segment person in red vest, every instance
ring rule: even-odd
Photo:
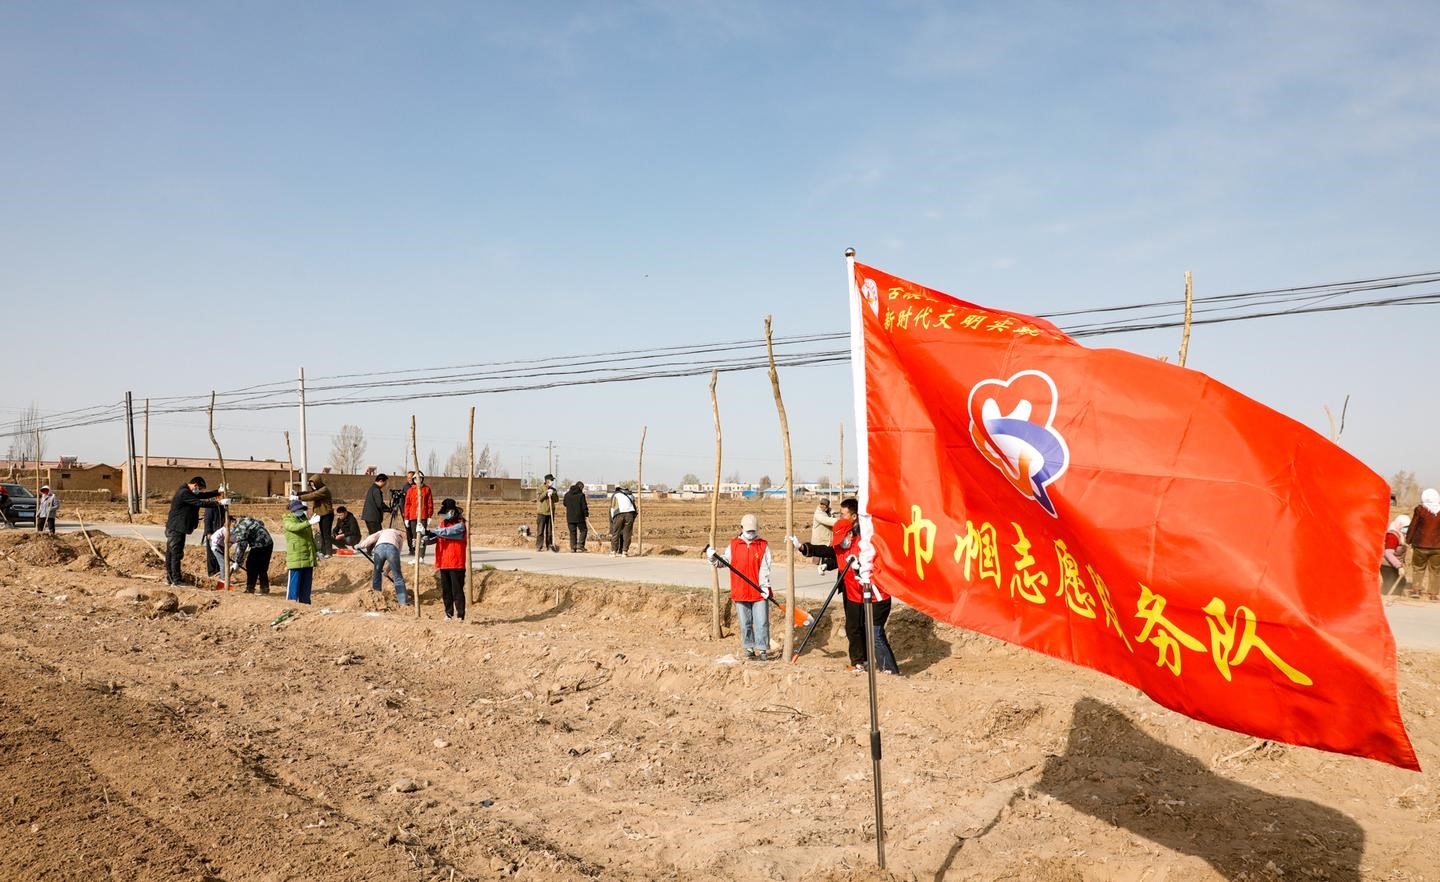
[[[841,502],[841,515],[833,526],[832,541],[838,566],[844,569],[853,557],[857,561],[845,571],[845,624],[850,664],[847,670],[864,672],[867,656],[864,610],[864,589],[858,576],[860,544],[857,499],[849,498]],[[877,671],[899,674],[899,669],[886,635],[885,626],[891,611],[892,599],[874,583],[869,586],[871,591],[876,664]]]
[[[760,538],[758,519],[754,514],[745,514],[741,521],[741,532],[721,554],[712,547],[705,549],[706,557],[718,568],[722,558],[734,568],[730,574],[730,595],[735,605],[739,622],[743,650],[748,660],[769,661],[769,613],[767,601],[770,595],[772,559],[767,540]],[[759,592],[742,578],[741,574],[760,587]]]
[[[403,517],[405,522],[408,553],[413,556],[418,553],[423,562],[424,556],[424,543],[420,542],[417,549],[417,535],[424,532],[428,521],[434,514],[433,497],[430,488],[426,485],[423,473],[413,473],[410,485],[407,489],[403,504]]]
[[[435,564],[440,580],[446,621],[457,620],[464,622],[466,608],[465,589],[466,523],[455,500],[448,498],[442,501],[439,514],[442,521],[441,526],[435,530],[425,529],[423,542],[436,544]]]

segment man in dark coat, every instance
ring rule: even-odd
[[[165,528],[166,536],[166,585],[177,586],[182,585],[182,568],[183,552],[186,538],[199,524],[199,509],[216,507],[224,504],[213,500],[222,495],[220,491],[207,491],[204,477],[197,476],[177,489],[173,497]]]
[[[588,503],[584,491],[584,483],[576,482],[569,489],[563,498],[563,504],[566,512],[571,552],[585,552],[586,546],[588,535]]]
[[[367,491],[362,510],[361,519],[366,525],[367,533],[375,533],[380,530],[384,519],[384,515],[392,511],[385,499],[385,488],[388,481],[388,476],[382,473],[375,476],[373,484]]]

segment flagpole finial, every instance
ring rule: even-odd
[[[856,256],[856,251],[853,247],[845,248],[844,256],[848,258],[852,258]]]

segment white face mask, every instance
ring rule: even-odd
[[[758,538],[758,531],[754,530],[747,530],[742,533],[743,538],[748,541],[752,541]]]

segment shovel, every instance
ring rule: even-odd
[[[758,592],[765,596],[768,601],[778,607],[783,609],[783,605],[775,598],[773,592],[767,592],[741,572],[717,553],[715,557],[709,559],[721,564]],[[797,606],[793,611],[793,619],[794,627],[804,628],[810,625],[811,617]]]

